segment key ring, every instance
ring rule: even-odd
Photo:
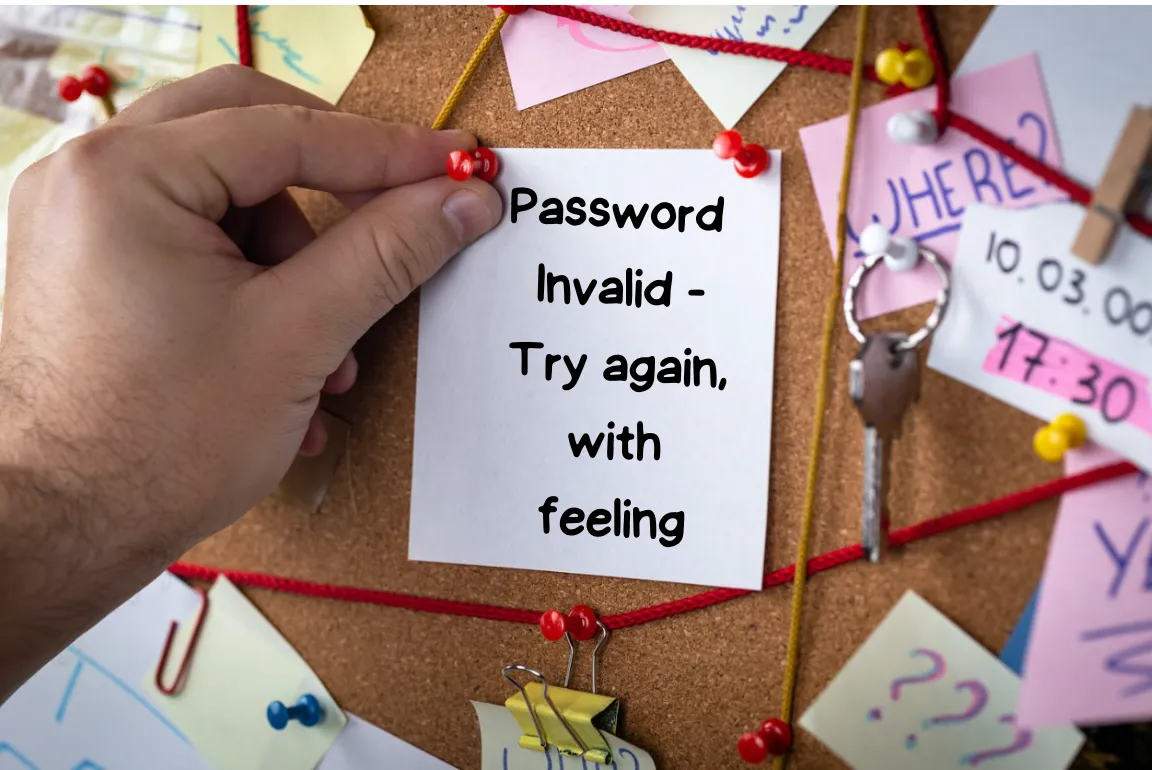
[[[934,267],[941,281],[941,285],[936,298],[936,305],[922,327],[903,341],[895,344],[894,349],[900,352],[906,352],[917,348],[933,334],[943,319],[949,303],[951,292],[951,284],[949,270],[935,253],[922,246],[917,246],[919,256]],[[876,254],[866,258],[849,279],[843,302],[846,324],[849,332],[860,343],[864,345],[866,338],[860,327],[856,312],[856,297],[866,275],[884,260],[884,254]]]

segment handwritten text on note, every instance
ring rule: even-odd
[[[803,48],[835,10],[836,6],[787,5],[783,6],[703,5],[637,5],[632,10],[633,16],[643,24],[661,29],[734,41],[759,43],[797,49]],[[732,128],[786,68],[784,63],[749,57],[728,55],[669,45],[664,48],[701,98],[726,128]]]
[[[957,237],[967,206],[980,203],[1014,209],[1064,198],[1063,193],[957,130],[948,130],[937,143],[925,146],[896,145],[887,135],[886,126],[889,117],[916,109],[933,109],[935,90],[926,89],[867,108],[860,116],[848,214],[849,251],[844,270],[846,279],[857,267],[859,233],[871,222],[882,222],[890,232],[915,239],[950,260],[955,253]],[[1060,156],[1036,57],[1026,56],[955,80],[951,104],[958,110],[1051,164],[1060,166]],[[803,129],[800,133],[829,242],[835,248],[837,201],[848,120],[844,117]],[[864,318],[928,301],[935,296],[940,282],[931,267],[923,264],[910,273],[895,275],[884,272],[866,284],[858,305]]]
[[[1096,266],[1071,255],[1069,249],[1084,218],[1083,207],[1061,202],[1015,211],[974,204],[967,208],[953,266],[952,303],[930,349],[928,365],[1046,421],[1068,411],[1084,419],[1090,439],[1152,469],[1152,307],[1152,242],[1123,226],[1108,259]]]
[[[334,103],[339,99],[359,68],[372,45],[375,34],[367,25],[360,6],[266,6],[249,6],[254,59],[257,69]],[[201,20],[199,69],[238,62],[234,6],[203,6],[198,9]]]
[[[1005,317],[997,330],[996,343],[989,351],[983,365],[984,371],[1011,379],[1068,400],[1074,404],[1097,410],[1107,424],[1129,423],[1152,436],[1152,398],[1149,394],[1148,378],[1137,372],[1102,358],[1096,357],[1072,344]]]
[[[1152,488],[1146,475],[1136,474],[1064,494],[1053,534],[1024,665],[1024,681],[1018,711],[1026,724],[1104,724],[1146,720],[1152,716],[1152,613],[1149,603],[1152,592]],[[1094,448],[1068,454],[1067,471],[1072,473],[1120,459],[1105,450]]]
[[[659,44],[537,11],[529,10],[511,17],[502,29],[501,36],[516,107],[521,110],[656,64],[669,58]],[[582,6],[615,19],[632,21],[627,6]]]
[[[909,590],[801,718],[800,723],[856,770],[910,770],[977,767],[994,759],[997,770],[1059,769],[1068,765],[1083,739],[1073,727],[1038,732],[1021,727],[1014,710],[1020,681],[1009,669],[918,595]]]
[[[566,766],[570,770],[599,770],[603,766],[570,756],[565,757],[553,746],[544,751],[536,751],[520,747],[519,740],[523,734],[511,712],[504,706],[473,701],[472,705],[476,711],[481,731],[481,770],[563,770]],[[655,763],[647,752],[605,731],[604,736],[610,747],[614,758],[614,764],[610,766],[611,770],[655,770]]]

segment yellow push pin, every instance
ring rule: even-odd
[[[882,50],[875,62],[875,70],[879,80],[892,86],[899,82],[910,89],[916,90],[926,86],[932,81],[934,74],[934,65],[929,56],[922,49],[913,49],[905,52],[896,47]]]
[[[1071,414],[1061,414],[1048,425],[1040,429],[1035,433],[1033,442],[1034,450],[1039,457],[1047,462],[1056,463],[1061,461],[1068,449],[1081,447],[1086,441],[1087,435],[1085,423],[1078,416]]]

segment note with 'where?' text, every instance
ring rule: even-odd
[[[1064,198],[1064,194],[955,128],[947,130],[937,142],[923,146],[898,145],[889,138],[885,127],[890,117],[918,109],[933,110],[936,89],[928,88],[862,110],[858,127],[848,207],[848,244],[845,262],[845,281],[857,268],[863,255],[859,248],[859,235],[868,224],[879,221],[894,235],[913,238],[950,261],[955,253],[957,236],[967,207],[975,202],[1015,209]],[[953,80],[951,107],[1051,165],[1060,166],[1060,153],[1036,57],[1026,56]],[[800,133],[829,243],[835,250],[837,205],[847,130],[846,116],[803,129]],[[935,299],[940,280],[931,266],[923,263],[910,272],[898,274],[883,271],[868,278],[857,301],[859,316],[867,318]]]

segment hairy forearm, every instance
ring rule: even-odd
[[[0,393],[7,397],[0,411],[0,703],[64,647],[157,575],[179,552],[182,544],[159,537],[141,513],[122,506],[113,492],[124,480],[98,477],[102,454],[94,447],[68,446],[49,426],[34,420],[0,379]]]

